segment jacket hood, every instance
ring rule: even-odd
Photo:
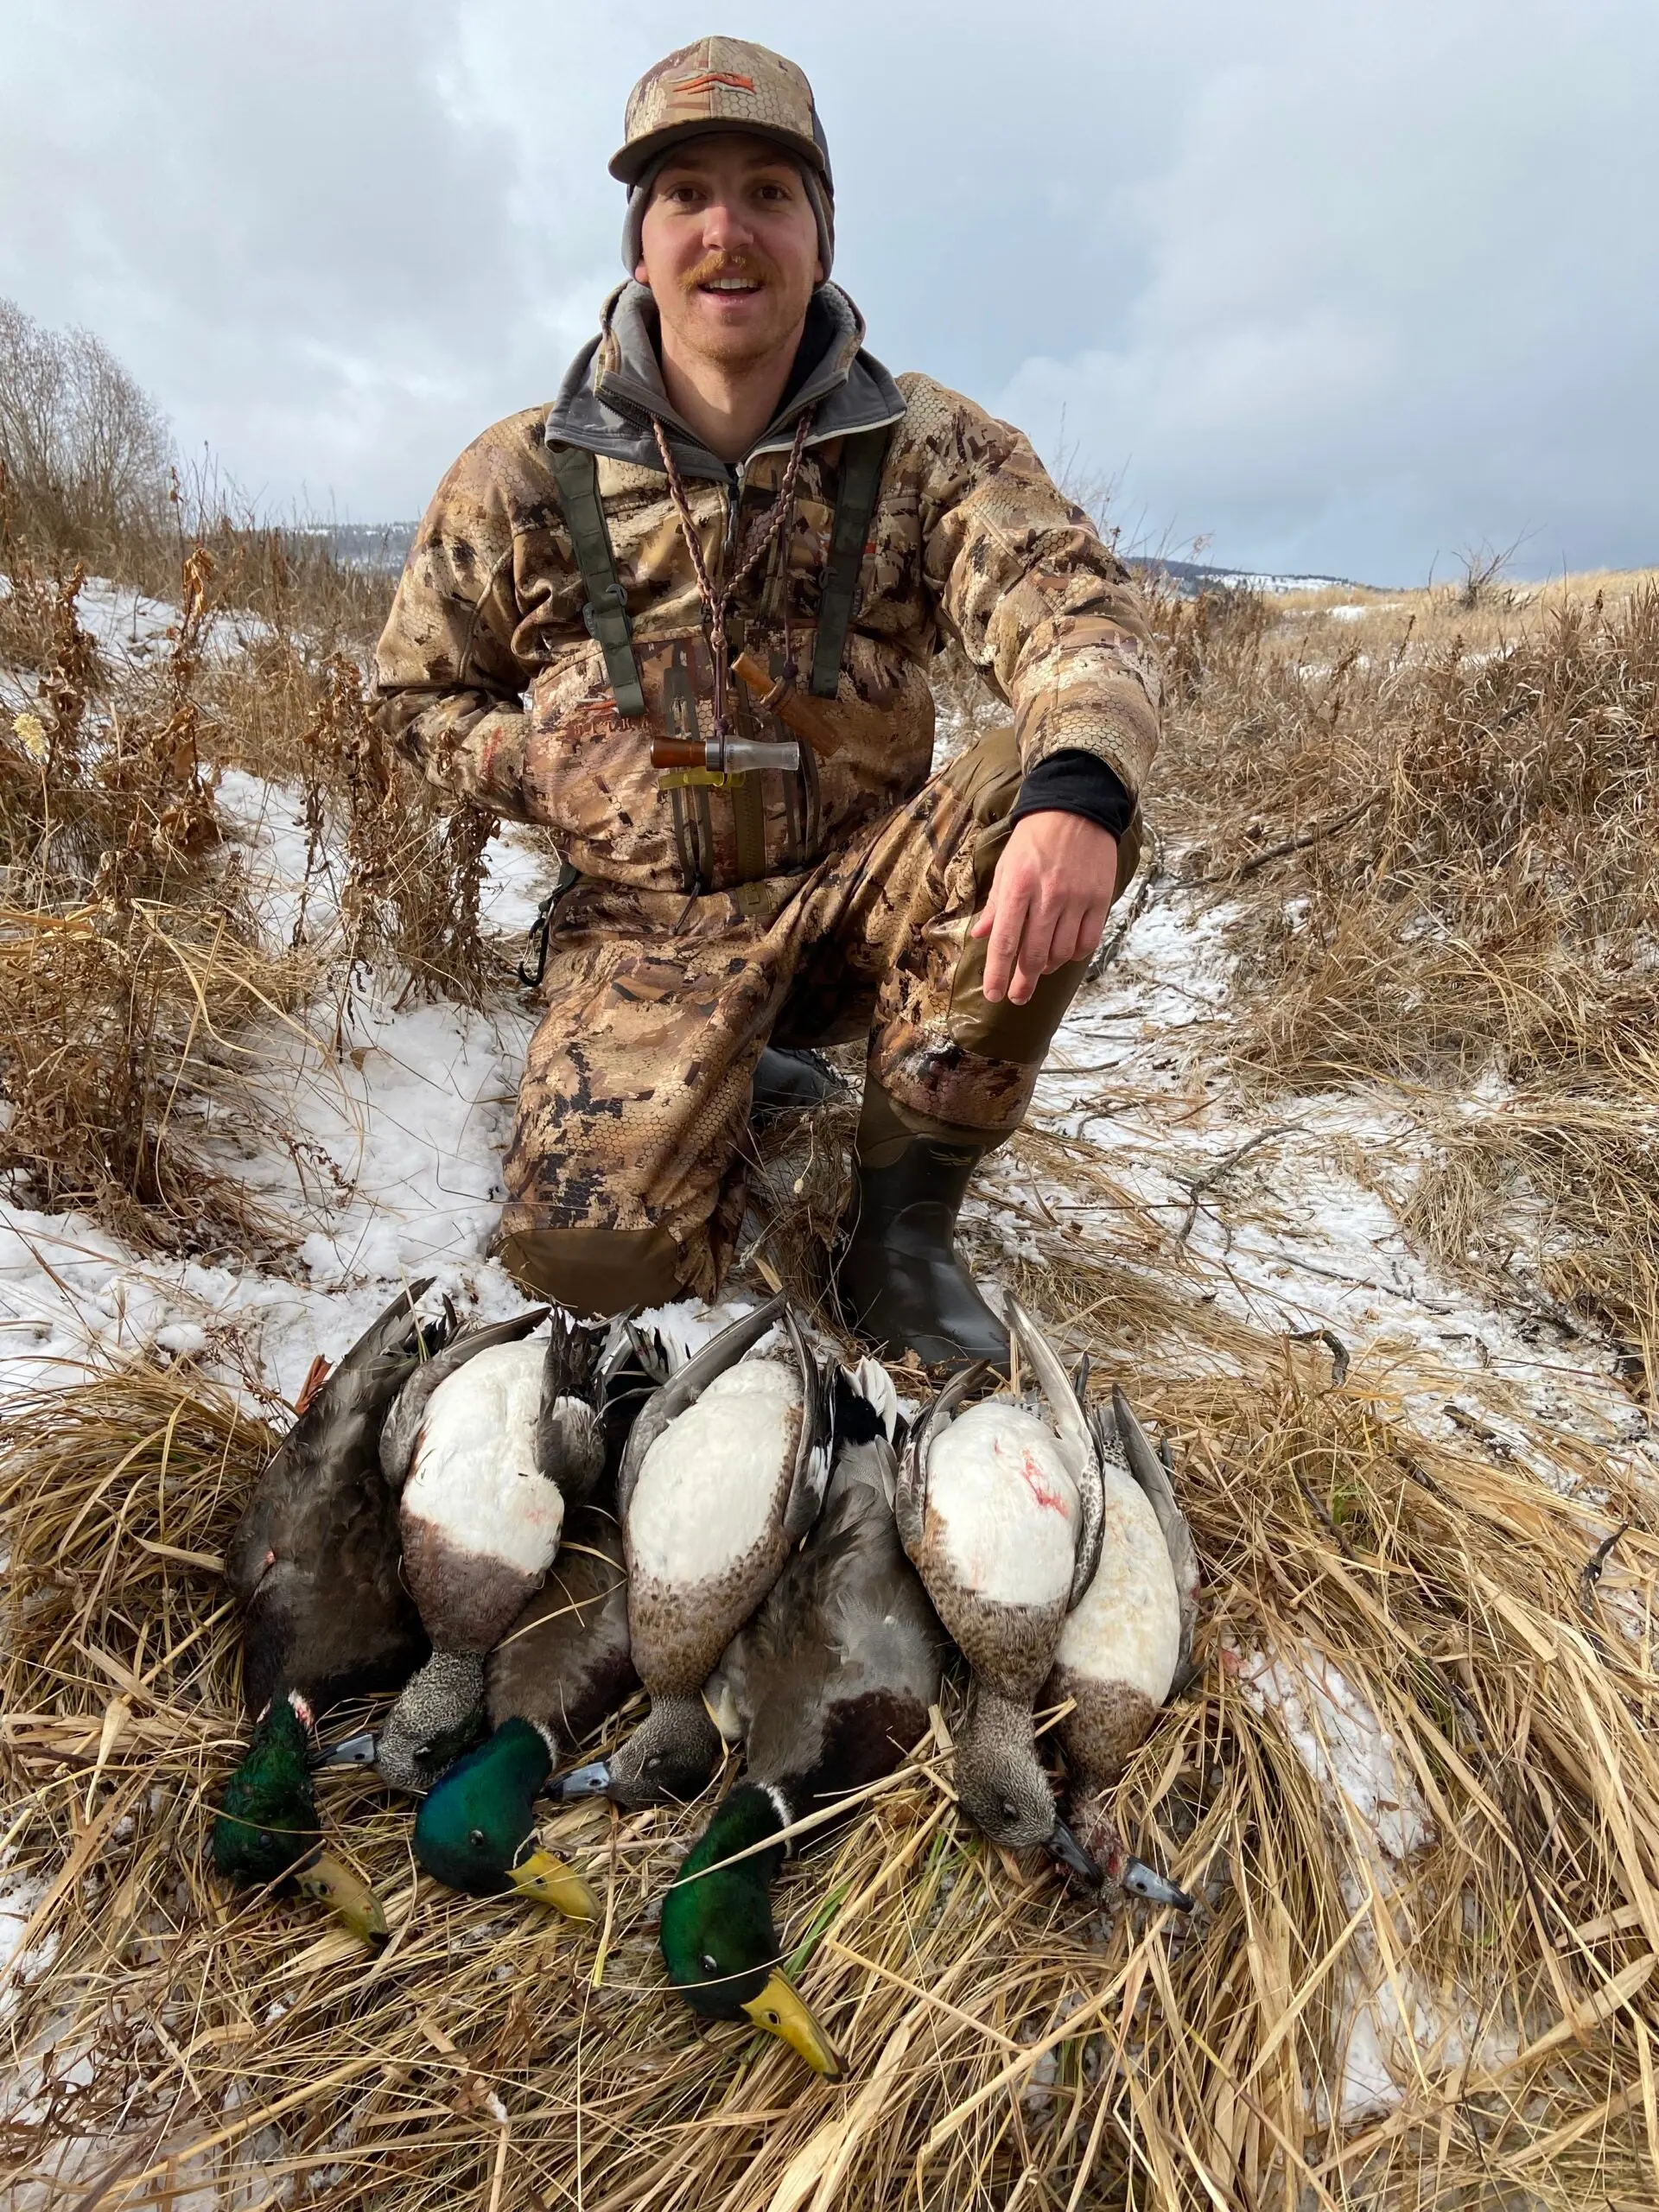
[[[664,391],[658,350],[658,317],[649,288],[630,279],[608,297],[602,310],[600,332],[575,359],[544,421],[546,443],[576,446],[603,456],[660,470],[661,460],[651,426],[653,416],[664,422],[680,466],[686,473],[725,481],[731,473],[677,414]],[[801,353],[815,364],[791,391],[748,456],[789,448],[801,410],[813,405],[817,411],[806,442],[810,446],[899,421],[906,411],[905,397],[886,367],[864,349],[865,321],[849,296],[833,283],[818,286],[809,307]]]

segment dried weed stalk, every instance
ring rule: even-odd
[[[35,709],[15,718],[10,744],[0,747],[0,826],[5,833],[5,898],[0,907],[0,976],[8,1016],[0,1035],[0,1084],[8,1103],[0,1160],[37,1205],[87,1209],[139,1245],[247,1246],[269,1240],[237,1185],[207,1168],[196,1138],[212,1115],[248,1018],[292,1001],[297,978],[261,950],[233,872],[213,864],[219,825],[200,753],[199,679],[207,621],[210,563],[199,550],[185,563],[180,618],[158,668],[127,694],[99,701],[98,660],[76,617],[79,569],[45,583],[25,562],[14,566],[14,607],[36,624],[24,664],[40,672]]]

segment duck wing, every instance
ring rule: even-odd
[[[912,1430],[896,1475],[894,1510],[898,1530],[905,1552],[913,1565],[918,1564],[924,1542],[927,1496],[927,1470],[932,1446],[963,1401],[976,1389],[990,1371],[989,1361],[982,1361],[953,1376],[919,1423]]]
[[[413,1370],[421,1348],[421,1326],[412,1309],[430,1284],[423,1279],[400,1294],[329,1375],[266,1465],[226,1550],[226,1580],[243,1611],[244,1692],[250,1711],[257,1714],[283,1688],[296,1688],[320,1710],[347,1696],[401,1686],[427,1652],[426,1637],[398,1571],[401,1547],[396,1502],[381,1473],[377,1446],[387,1408]]]
[[[803,1389],[801,1421],[793,1472],[783,1517],[784,1532],[793,1543],[804,1538],[817,1522],[823,1503],[834,1452],[834,1395],[831,1362],[820,1361],[806,1344],[793,1307],[785,1307],[785,1327],[801,1375]]]
[[[779,1319],[787,1303],[781,1294],[721,1331],[647,1398],[629,1433],[618,1475],[618,1511],[625,1524],[641,1466],[652,1446],[673,1420],[696,1400],[710,1381],[741,1359]],[[649,1346],[635,1333],[633,1345],[648,1367],[651,1363]]]
[[[401,1489],[409,1473],[411,1459],[430,1398],[441,1383],[480,1352],[493,1345],[518,1341],[532,1332],[550,1309],[537,1306],[495,1324],[463,1328],[411,1371],[380,1432],[379,1458],[383,1475],[394,1491]]]
[[[1117,1433],[1129,1472],[1148,1500],[1165,1539],[1177,1587],[1181,1624],[1180,1666],[1184,1669],[1189,1662],[1196,1624],[1200,1574],[1198,1558],[1188,1522],[1179,1507],[1168,1468],[1152,1445],[1122,1389],[1114,1386],[1113,1411]]]

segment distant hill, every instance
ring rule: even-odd
[[[346,566],[396,573],[401,569],[419,524],[413,520],[383,524],[321,523],[296,526],[289,534],[299,538],[327,541],[337,560]]]
[[[1128,564],[1135,572],[1162,577],[1173,584],[1182,596],[1197,597],[1205,590],[1228,589],[1270,594],[1328,588],[1366,588],[1351,579],[1324,575],[1242,571],[1159,556],[1127,556]]]
[[[1127,563],[1134,571],[1165,578],[1184,596],[1195,597],[1205,590],[1229,589],[1272,594],[1329,588],[1358,588],[1351,579],[1322,575],[1243,571],[1166,557],[1129,556]],[[400,571],[418,525],[414,520],[380,524],[321,523],[302,526],[293,531],[296,537],[326,539],[337,559],[346,565],[389,572]]]

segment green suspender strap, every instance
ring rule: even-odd
[[[625,594],[617,575],[612,543],[598,491],[596,460],[591,452],[565,445],[551,448],[551,465],[559,502],[588,600],[583,620],[601,646],[619,714],[627,718],[643,717],[647,709],[632,649]]]
[[[843,444],[840,482],[829,552],[821,586],[815,645],[809,688],[813,696],[835,697],[846,639],[855,608],[860,569],[879,493],[881,473],[893,426],[888,424],[868,432],[849,435]]]

